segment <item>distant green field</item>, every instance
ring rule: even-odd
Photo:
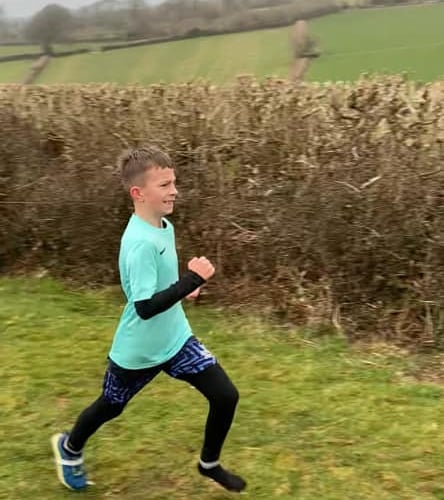
[[[354,80],[363,72],[382,73],[397,73],[406,72],[411,78],[426,81],[444,78],[444,4],[437,4],[352,11],[347,11],[339,14],[318,19],[311,24],[312,32],[318,39],[322,49],[322,57],[314,62],[309,73],[309,79],[321,81],[330,80]]]
[[[54,60],[40,77],[37,83],[83,83],[94,82],[137,83],[146,84],[162,82],[167,83],[203,79],[218,83],[230,82],[238,74],[253,74],[260,78],[267,76],[288,77],[291,60],[291,54],[289,40],[290,28],[277,29],[185,40],[103,53],[98,52]],[[318,40],[322,50],[322,56],[315,60],[310,68],[307,78],[312,81],[353,80],[363,73],[407,73],[411,79],[427,81],[444,78],[444,4],[427,5],[348,11],[314,20],[310,24],[311,30]],[[9,81],[11,71],[0,66],[0,82]]]
[[[15,62],[0,63],[0,83],[18,83],[22,80],[29,70],[32,63],[32,61],[13,61]]]
[[[36,45],[10,45],[6,46],[0,45],[0,57],[19,54],[26,53],[26,54],[33,53],[37,53],[41,51],[40,46]]]
[[[108,81],[120,83],[153,83],[161,81],[167,83],[201,78],[217,82],[225,82],[233,79],[236,74],[249,73],[260,75],[274,74],[287,75],[290,55],[288,48],[288,29],[277,29],[185,40],[108,52],[104,53],[98,52],[54,61],[39,81],[43,83],[61,82],[103,82]]]
[[[27,73],[33,63],[32,59],[23,61],[13,61],[5,63],[0,63],[0,83],[19,83]],[[38,45],[21,45],[1,46],[0,44],[0,57],[19,54],[28,54],[39,53],[42,48]],[[54,51],[63,51],[83,48],[86,47],[94,48],[97,44],[80,43],[78,44],[58,44],[54,45]]]

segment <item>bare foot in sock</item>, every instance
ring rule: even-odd
[[[240,492],[246,488],[246,482],[240,477],[231,473],[230,471],[226,470],[219,465],[209,468],[204,468],[199,462],[198,469],[201,475],[208,477],[212,479],[219,484],[229,491]]]

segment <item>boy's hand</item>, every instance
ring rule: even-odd
[[[201,289],[201,287],[198,287],[197,289],[192,292],[188,295],[187,294],[186,299],[191,300],[195,299],[199,296]]]
[[[188,269],[194,272],[206,281],[210,278],[215,274],[215,269],[209,260],[205,257],[195,257],[188,262]]]

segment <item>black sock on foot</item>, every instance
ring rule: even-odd
[[[226,489],[230,491],[240,492],[246,488],[246,482],[242,478],[233,474],[219,465],[209,468],[204,468],[199,462],[198,469],[201,474],[212,479],[218,483]]]

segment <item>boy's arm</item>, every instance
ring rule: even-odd
[[[174,284],[162,291],[155,293],[149,299],[139,300],[134,302],[135,308],[137,313],[142,319],[146,320],[156,315],[165,311],[184,298],[206,282],[203,278],[193,271],[188,271]]]
[[[195,257],[188,262],[188,271],[175,283],[166,289],[156,293],[157,274],[156,255],[156,248],[148,242],[141,242],[134,246],[127,259],[128,272],[134,305],[137,313],[142,319],[146,320],[168,309],[205,283],[214,273],[214,266],[204,257]]]

